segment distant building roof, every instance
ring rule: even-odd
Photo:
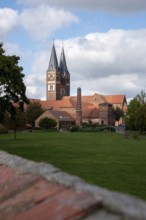
[[[69,121],[73,122],[75,120],[65,111],[59,111],[51,110],[47,110],[48,112],[49,113],[53,116],[59,121]]]
[[[106,103],[113,105],[121,105],[122,108],[123,106],[123,102],[127,103],[126,100],[126,98],[124,94],[116,95],[104,95],[95,93],[94,95],[87,96],[83,96],[81,97],[82,105],[82,117],[90,119],[97,118],[99,117],[99,105]],[[61,99],[63,100],[54,100],[42,101],[38,99],[32,99],[29,101],[34,102],[40,102],[42,106],[45,110],[52,110],[52,114],[55,111],[63,112],[64,111],[74,118],[75,118],[75,113],[77,105],[77,97],[75,96],[66,96]],[[57,114],[56,112],[56,118],[57,116],[58,112]]]
[[[123,94],[119,94],[121,95],[105,95],[105,99],[108,100],[106,101],[112,104],[115,104],[122,103],[125,98],[125,102],[126,100],[125,95]]]
[[[67,108],[72,107],[72,105],[70,101],[68,100],[51,100],[47,101],[41,101],[42,108],[46,109],[55,110],[59,110],[64,107]]]

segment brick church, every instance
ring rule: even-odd
[[[50,60],[49,65],[46,76],[46,94],[47,100],[60,100],[65,96],[69,96],[70,94],[70,75],[67,68],[65,56],[63,47],[60,58],[60,62],[58,66],[58,64],[57,55],[56,57],[56,52],[54,44],[53,45]]]
[[[65,126],[68,124],[74,124],[81,125],[82,122],[87,122],[100,124],[111,125],[115,125],[115,121],[112,109],[117,106],[125,112],[127,108],[127,103],[125,94],[111,95],[104,95],[95,93],[95,94],[88,96],[81,96],[81,88],[77,88],[77,96],[70,96],[70,74],[68,70],[64,51],[63,47],[60,56],[60,60],[59,64],[58,61],[54,44],[53,45],[48,68],[46,74],[46,101],[36,100],[40,102],[45,111],[36,121],[36,126],[38,126],[39,120],[44,117],[50,117],[54,118],[57,122],[59,127],[61,126]],[[121,118],[119,123],[123,123],[123,119]]]

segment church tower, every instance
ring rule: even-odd
[[[49,65],[46,75],[46,99],[49,100],[58,100],[62,99],[63,96],[69,96],[70,94],[70,75],[68,71],[65,56],[63,47],[62,50],[60,58],[60,65],[58,65],[58,61],[57,59],[56,52],[54,44],[53,43]]]
[[[64,96],[69,96],[70,94],[70,75],[68,71],[65,57],[64,51],[63,47],[62,50],[60,58],[60,64],[59,68],[61,77],[60,92],[61,98]]]
[[[51,50],[51,55],[49,64],[46,76],[46,94],[47,100],[59,100],[60,98],[60,81],[59,72],[58,63],[57,59],[56,52],[54,44],[53,43],[52,52]]]

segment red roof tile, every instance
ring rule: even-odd
[[[122,104],[123,101],[125,97],[125,95],[106,95],[105,97],[107,102],[113,104]]]
[[[64,107],[68,108],[72,107],[72,105],[69,100],[50,100],[46,101],[41,101],[42,108],[47,109],[59,110]]]
[[[82,116],[85,118],[95,118],[99,117],[99,104],[106,102],[107,102],[114,105],[118,104],[122,106],[122,105],[125,99],[125,103],[126,101],[125,95],[121,94],[117,95],[104,95],[95,93],[94,95],[87,96],[83,96],[81,97],[82,105]],[[67,112],[69,108],[70,109],[73,109],[74,111],[76,110],[77,102],[77,97],[75,96],[66,96],[61,99],[63,100],[54,100],[42,101],[39,99],[30,99],[31,102],[40,102],[42,106],[45,110],[50,110],[61,111],[63,110]],[[70,115],[70,112],[69,113]]]

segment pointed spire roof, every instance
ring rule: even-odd
[[[52,48],[50,60],[48,69],[49,71],[56,70],[57,72],[58,68],[58,62],[56,54],[56,52],[55,47],[53,42],[53,47]]]
[[[68,73],[68,71],[66,61],[65,55],[63,47],[62,46],[62,50],[60,58],[60,67],[59,65],[61,73]]]

